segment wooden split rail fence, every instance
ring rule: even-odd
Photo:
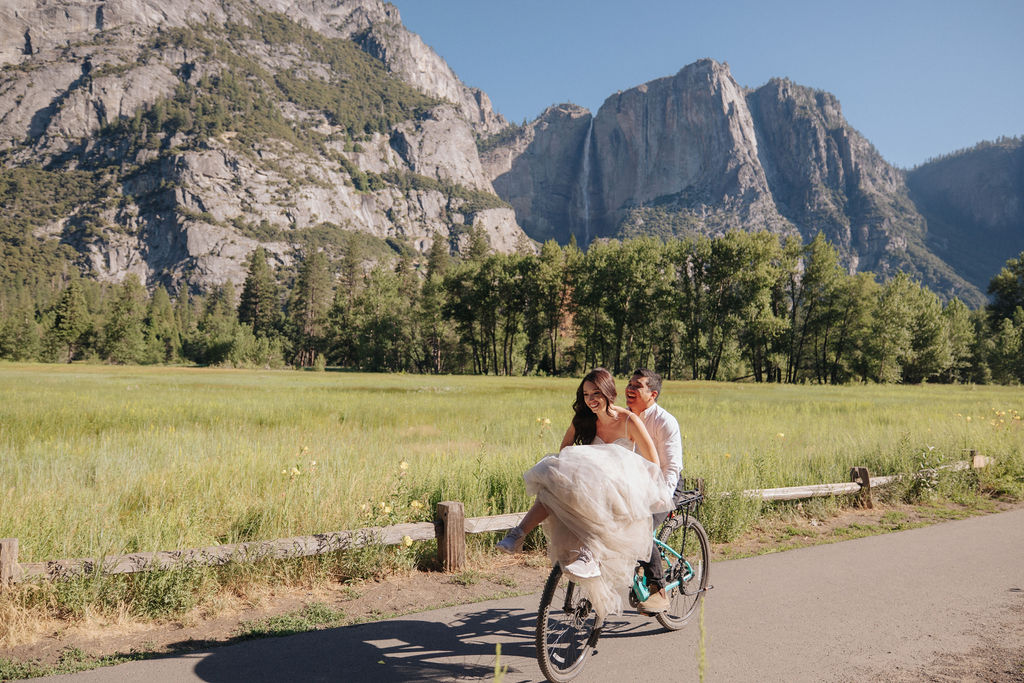
[[[466,556],[466,534],[505,531],[519,523],[525,512],[483,517],[465,518],[463,502],[446,501],[438,503],[434,522],[408,523],[385,527],[374,527],[271,540],[220,545],[194,549],[137,553],[95,559],[72,559],[24,563],[18,561],[18,538],[0,539],[0,587],[18,581],[39,577],[58,579],[91,574],[98,570],[105,574],[132,573],[154,569],[167,569],[179,566],[214,566],[228,563],[313,556],[374,545],[396,545],[412,541],[437,540],[439,562],[445,571],[458,571],[464,567]],[[850,482],[743,491],[741,495],[768,501],[790,500],[857,493],[864,505],[871,507],[871,488],[891,483],[904,475],[871,478],[866,467],[853,467]],[[990,459],[971,451],[972,460],[958,462],[943,468],[953,470],[985,467]],[[703,480],[695,480],[694,485],[702,488]],[[924,476],[928,470],[910,476]]]

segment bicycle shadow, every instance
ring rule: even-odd
[[[512,608],[493,608],[462,615],[450,623],[403,619],[311,632],[284,637],[249,641],[203,653],[193,670],[196,676],[212,683],[230,683],[293,680],[300,681],[443,681],[493,678],[497,643],[501,643],[501,663],[519,680],[529,680],[536,675],[522,679],[522,657],[535,662],[534,640],[535,614]]]
[[[501,666],[507,667],[506,682],[541,680],[536,663],[535,638],[536,608],[493,607],[479,611],[469,611],[474,606],[465,606],[466,611],[447,621],[409,618],[247,641],[185,656],[196,660],[193,672],[199,679],[212,683],[271,682],[284,681],[417,681],[493,680],[496,657],[496,644],[501,643]],[[656,620],[628,611],[607,620],[601,641],[637,637],[663,631]],[[601,644],[599,640],[594,656],[600,658]]]

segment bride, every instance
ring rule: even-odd
[[[597,367],[584,377],[577,390],[572,422],[566,432],[558,454],[548,455],[524,474],[527,492],[536,495],[536,502],[517,527],[509,531],[498,547],[508,553],[520,550],[524,536],[542,522],[549,542],[548,555],[589,592],[592,604],[600,617],[621,611],[621,591],[630,583],[637,560],[651,557],[651,514],[671,509],[655,446],[639,416],[613,404],[617,394],[611,372]]]

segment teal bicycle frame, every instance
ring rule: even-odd
[[[681,583],[692,579],[695,574],[691,564],[672,548],[660,540],[655,535],[654,542],[660,549],[664,558],[668,552],[674,559],[671,564],[681,561],[684,563],[685,570],[681,580],[675,580],[668,583],[664,588],[667,592],[680,587]],[[641,603],[650,597],[650,592],[647,585],[647,579],[644,571],[639,571],[634,573],[634,579],[632,589],[634,594]]]

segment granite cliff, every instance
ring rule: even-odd
[[[850,271],[870,270],[884,277],[906,270],[945,296],[958,296],[975,305],[984,301],[978,281],[969,281],[928,248],[926,220],[910,198],[904,172],[887,164],[874,147],[844,120],[838,100],[830,94],[776,79],[753,91],[739,87],[725,64],[703,59],[675,74],[608,97],[596,114],[570,104],[549,108],[542,116],[484,153],[484,169],[491,175],[496,191],[513,206],[526,232],[537,239],[551,237],[563,242],[574,236],[583,245],[596,238],[649,234],[665,236],[716,235],[733,228],[799,235],[808,241],[821,231],[837,248]]]
[[[434,239],[444,239],[456,250],[466,243],[469,228],[482,230],[496,250],[532,248],[510,209],[496,194],[479,161],[475,138],[506,127],[484,93],[464,86],[441,58],[403,26],[394,6],[373,0],[181,0],[169,3],[152,0],[15,0],[0,9],[0,180],[17,187],[31,170],[36,185],[91,184],[65,214],[32,229],[34,239],[73,246],[80,266],[95,277],[118,280],[133,271],[146,283],[198,289],[244,277],[244,258],[259,243],[267,247],[281,265],[291,261],[295,246],[309,242],[335,250],[349,232],[372,235],[384,251],[425,251]],[[25,239],[25,235],[4,235],[5,240]]]
[[[833,243],[849,271],[908,272],[942,295],[980,305],[989,278],[1024,246],[1021,142],[987,145],[907,172],[893,167],[845,120],[836,97],[777,78],[753,90],[739,86],[725,64],[703,59],[674,74],[610,96],[596,113],[569,104],[552,106],[534,121],[513,127],[494,111],[485,93],[465,86],[435,52],[402,26],[397,8],[375,0],[10,0],[0,7],[0,199],[5,200],[0,239],[7,261],[59,272],[68,259],[95,277],[117,281],[132,271],[150,285],[197,289],[244,276],[244,257],[260,243],[284,266],[304,244],[340,253],[357,235],[372,259],[426,251],[436,238],[458,251],[480,229],[497,250],[534,249],[537,240],[578,241],[645,235],[672,237],[759,229],[810,240],[820,232]]]

